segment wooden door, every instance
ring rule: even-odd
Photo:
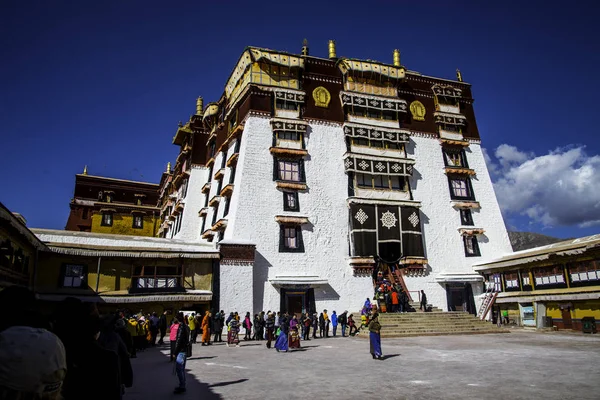
[[[564,327],[564,329],[572,329],[572,320],[570,312],[570,308],[566,308],[561,310],[562,314],[562,318]]]

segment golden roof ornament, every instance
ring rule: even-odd
[[[309,54],[308,42],[306,38],[303,41],[303,47],[302,45],[301,55],[304,56],[308,56]]]
[[[87,166],[87,165],[84,166],[83,175],[88,175]]]
[[[196,115],[198,116],[202,116],[204,107],[203,104],[203,99],[201,96],[197,98],[196,105]]]
[[[329,52],[329,59],[335,59],[337,58],[336,51],[336,45],[335,40],[329,40],[328,48]]]
[[[171,164],[169,161],[167,164],[166,172],[167,174],[171,173]]]
[[[457,79],[459,82],[463,82],[463,78],[460,70],[457,67],[456,72]]]
[[[400,51],[399,49],[394,49],[393,54],[393,65],[396,66],[401,66]]]

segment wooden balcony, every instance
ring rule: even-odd
[[[445,173],[448,174],[467,175],[472,176],[476,174],[474,170],[469,168],[459,167],[447,166],[449,167],[445,167]]]

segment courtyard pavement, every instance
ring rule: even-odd
[[[508,334],[420,337],[382,340],[382,345],[385,361],[372,360],[368,340],[357,338],[327,338],[302,342],[302,348],[288,353],[278,353],[273,349],[267,350],[264,342],[241,342],[241,347],[226,347],[222,342],[209,346],[194,345],[193,356],[187,362],[187,393],[180,395],[171,394],[178,381],[173,373],[173,363],[168,362],[168,345],[138,353],[138,358],[132,360],[135,375],[133,387],[126,392],[125,400],[169,399],[173,398],[204,399],[339,399],[600,399],[600,334],[590,335],[557,332],[543,333],[515,330]]]

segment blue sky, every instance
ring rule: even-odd
[[[185,121],[194,111],[196,97],[200,95],[207,101],[217,100],[226,80],[245,45],[299,52],[304,37],[309,40],[311,55],[327,56],[327,40],[336,39],[338,55],[391,62],[393,48],[400,48],[405,67],[430,75],[454,79],[457,66],[473,86],[477,121],[508,227],[563,237],[582,236],[600,232],[600,143],[595,115],[600,83],[596,69],[600,63],[600,35],[595,18],[600,8],[595,2],[498,2],[493,7],[476,1],[370,1],[265,3],[228,1],[4,1],[0,6],[0,149],[0,202],[26,216],[29,226],[62,229],[66,223],[76,175],[88,164],[89,174],[157,182],[167,162],[176,159],[177,147],[170,144],[179,120]]]

